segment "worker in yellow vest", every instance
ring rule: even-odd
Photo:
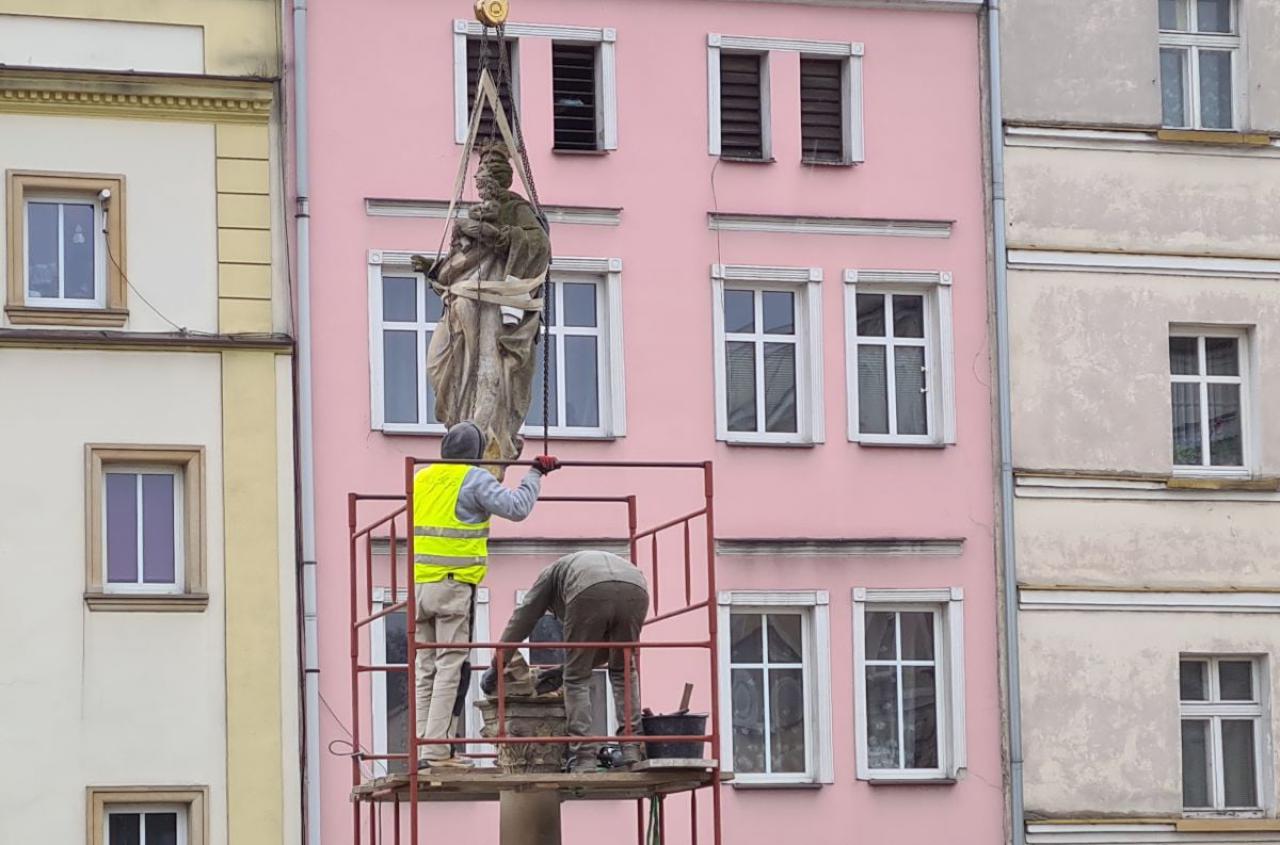
[[[471,621],[475,587],[483,581],[487,567],[487,540],[491,515],[519,522],[529,515],[539,495],[542,476],[560,467],[557,458],[541,455],[536,460],[516,489],[507,489],[486,470],[469,464],[433,464],[419,470],[414,477],[413,504],[416,641],[420,642],[461,643],[471,641]],[[417,736],[423,739],[444,739],[449,737],[467,648],[418,649],[416,667]],[[478,426],[466,420],[448,429],[441,446],[442,459],[476,461],[484,455],[485,439]],[[419,766],[441,767],[470,765],[445,745],[426,745],[421,750]]]

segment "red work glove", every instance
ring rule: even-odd
[[[539,455],[534,460],[534,469],[545,475],[561,467],[561,463],[556,457],[549,455]]]

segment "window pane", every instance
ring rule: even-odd
[[[1183,806],[1189,808],[1210,807],[1209,789],[1208,738],[1209,720],[1183,720],[1181,724],[1182,769],[1183,789]]]
[[[772,772],[802,772],[806,770],[805,711],[803,669],[770,669],[769,676],[770,714],[770,748]]]
[[[107,570],[107,582],[112,583],[137,583],[138,532],[137,527],[137,475],[132,473],[106,473],[104,482]]]
[[[1235,338],[1205,337],[1206,367],[1208,375],[1223,375],[1234,376],[1239,375],[1239,341]]]
[[[1198,340],[1194,337],[1171,337],[1169,341],[1171,373],[1177,375],[1199,375],[1198,346]]]
[[[1188,125],[1186,99],[1187,95],[1186,74],[1187,51],[1177,48],[1161,48],[1160,55],[1162,102],[1162,122],[1165,127],[1184,127]]]
[[[92,204],[70,203],[63,205],[63,214],[64,298],[93,299],[95,294],[94,250],[95,244],[94,209]]]
[[[927,395],[925,391],[925,351],[922,347],[910,346],[895,346],[894,351],[895,373],[895,396],[897,416],[897,433],[904,435],[927,435]]]
[[[32,298],[57,298],[59,294],[59,280],[60,270],[58,236],[59,205],[55,203],[31,202],[27,204],[27,266],[28,270],[27,295]]]
[[[526,641],[531,642],[563,642],[565,638],[563,623],[553,615],[545,612],[535,625]],[[528,662],[532,665],[562,665],[566,658],[566,650],[559,648],[530,648]]]
[[[915,295],[894,295],[893,300],[894,332],[895,337],[914,338],[924,338],[924,330],[923,297]]]
[[[597,427],[600,421],[597,346],[597,338],[589,336],[566,336],[564,340],[565,348],[565,359],[566,424],[570,426]],[[540,396],[536,396],[534,401],[540,401]]]
[[[1180,674],[1179,678],[1180,700],[1185,701],[1203,701],[1208,699],[1207,684],[1208,677],[1207,670],[1208,663],[1202,661],[1195,661],[1185,660],[1180,662]]]
[[[802,617],[798,614],[769,614],[767,618],[768,622],[768,655],[770,663],[801,663],[803,651]]]
[[[430,284],[426,284],[426,311],[425,316],[427,321],[433,323],[442,320],[444,307],[443,302],[439,294],[432,288]]]
[[[728,430],[733,431],[757,431],[756,402],[755,354],[755,344],[748,342],[727,342],[726,347],[726,387]]]
[[[418,399],[417,392],[419,380],[418,372],[417,333],[413,331],[389,331],[383,331],[383,366],[384,418],[386,423],[418,423]]]
[[[865,617],[865,651],[867,659],[874,660],[892,660],[897,656],[895,621],[896,614],[892,612],[866,612]]]
[[[758,663],[763,661],[762,628],[762,617],[755,613],[733,613],[731,617],[731,663]]]
[[[859,345],[857,354],[858,388],[859,432],[866,434],[889,434],[886,363],[885,358],[886,349],[882,346]]]
[[[1187,27],[1186,15],[1187,11],[1186,6],[1187,0],[1159,0],[1159,29],[1167,31],[1185,31]]]
[[[434,404],[435,400],[434,389],[430,382],[430,378],[422,378],[420,384],[420,389],[424,390],[425,398],[425,422],[430,423],[438,423],[439,421],[434,411]],[[423,344],[424,348],[429,350],[434,335],[433,331],[424,331]],[[428,298],[428,306],[430,306],[431,297]]]
[[[933,667],[906,666],[902,668],[903,678],[904,749],[906,768],[936,768],[938,764],[937,713],[935,671]]]
[[[408,674],[401,672],[386,672],[386,736],[388,753],[402,753],[406,750],[408,733],[407,714]],[[403,665],[407,663],[406,614],[402,611],[385,617],[385,665]],[[389,771],[396,772],[406,771],[405,761],[387,761]]]
[[[1232,32],[1230,17],[1230,9],[1232,0],[1197,0],[1197,31],[1201,32],[1222,33],[1228,33]]]
[[[1224,719],[1221,724],[1222,738],[1224,798],[1226,807],[1253,807],[1257,805],[1257,795],[1255,779],[1256,765],[1254,751],[1254,720]]]
[[[145,832],[146,838],[145,845],[177,845],[177,835],[178,817],[176,812],[150,812],[145,815]]]
[[[599,736],[608,735],[609,694],[610,684],[607,669],[595,669],[589,681],[590,697],[592,707],[591,714],[592,723],[590,728],[592,735]]]
[[[563,307],[563,323],[568,326],[593,327],[597,326],[596,311],[596,285],[591,283],[562,283]]]
[[[1212,51],[1201,49],[1199,54],[1201,125],[1206,128],[1230,129],[1233,125],[1232,82],[1231,77],[1231,53],[1227,51]]]
[[[903,612],[898,614],[901,627],[902,658],[910,660],[934,660],[934,614],[930,612]]]
[[[1235,384],[1208,384],[1208,404],[1211,466],[1240,466],[1243,462],[1242,449],[1240,394],[1240,386]]]
[[[766,432],[794,432],[798,431],[797,420],[796,370],[796,345],[789,343],[763,343],[764,358]]]
[[[175,543],[176,537],[174,476],[169,474],[143,474],[142,479],[143,519],[143,582],[148,583],[175,584]]]
[[[417,279],[413,277],[393,276],[384,276],[382,281],[383,303],[382,320],[388,321],[413,322],[417,320]]]
[[[534,378],[532,386],[530,409],[526,421],[527,426],[543,427],[543,379],[544,357],[549,344],[540,339],[536,347],[536,356]],[[554,335],[550,340],[549,380],[548,408],[551,426],[559,425],[557,385],[557,359]]]
[[[1219,661],[1219,679],[1220,699],[1226,701],[1254,701],[1252,685],[1252,661],[1236,661]]]
[[[743,332],[751,332],[755,331],[754,295],[752,291],[746,290],[724,290],[724,301],[725,331],[730,333]]]
[[[734,771],[746,773],[759,773],[765,771],[763,672],[759,669],[733,669],[731,673],[733,720]]]
[[[137,813],[109,813],[107,823],[107,845],[141,845],[141,815]]]
[[[899,755],[897,669],[891,666],[867,666],[866,671],[867,723],[867,745],[868,763],[871,768],[896,769],[900,766]]]
[[[795,296],[792,292],[772,291],[762,291],[763,329],[764,333],[790,335],[795,333]]]
[[[1200,393],[1198,384],[1174,383],[1172,387],[1172,404],[1173,464],[1178,465],[1202,465],[1201,454]]]
[[[880,294],[858,294],[856,298],[857,320],[857,334],[861,337],[879,337],[885,335],[885,297]]]

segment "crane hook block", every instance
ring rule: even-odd
[[[505,23],[508,15],[508,0],[475,0],[475,14],[478,21],[487,26],[496,27]]]

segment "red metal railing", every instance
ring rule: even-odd
[[[493,642],[417,643],[412,597],[398,601],[401,574],[406,592],[413,586],[413,480],[417,469],[431,464],[466,462],[406,457],[403,494],[348,494],[350,581],[349,585],[353,787],[362,784],[361,764],[366,761],[404,761],[407,768],[408,844],[421,845],[419,811],[422,786],[417,766],[420,748],[433,745],[682,742],[708,742],[715,757],[720,751],[719,695],[716,596],[713,471],[711,462],[564,461],[561,465],[569,470],[609,469],[701,471],[703,507],[639,531],[636,495],[594,496],[590,495],[540,496],[539,503],[592,504],[626,504],[627,538],[632,562],[643,569],[640,556],[642,542],[649,542],[648,569],[652,610],[644,626],[705,610],[707,639],[665,641],[510,643]],[[425,648],[488,649],[498,656],[516,649],[619,649],[623,651],[623,732],[621,736],[571,737],[513,737],[506,734],[504,673],[498,673],[496,736],[422,739],[417,736],[417,704],[413,673],[418,651]],[[701,736],[642,736],[632,733],[632,715],[639,702],[631,702],[631,675],[645,650],[701,649],[707,652],[710,695],[710,732]],[[364,751],[361,727],[361,676],[394,672],[406,674],[406,752],[376,753]],[[406,613],[406,663],[401,665],[361,663],[360,638],[373,622],[399,612]],[[678,529],[682,545],[683,605],[661,613],[662,566],[660,562],[659,536]],[[378,845],[383,839],[376,794],[367,793],[353,803],[353,845]],[[721,845],[720,769],[718,764],[711,770],[709,782],[690,791],[690,835],[693,845],[698,842],[697,788],[711,788],[713,845]],[[390,602],[375,611],[374,534],[388,539]],[[694,525],[700,520],[705,534],[706,597],[694,601],[693,556]],[[402,503],[363,528],[358,525],[359,505],[370,502]],[[401,843],[401,789],[392,787],[392,834],[395,845]],[[643,843],[645,818],[642,799],[637,799],[637,838]],[[403,562],[399,561],[398,521],[403,518],[406,549]],[[362,803],[370,803],[367,840],[362,838]],[[486,466],[528,466],[520,461],[493,461]],[[658,824],[665,842],[665,813],[658,806]],[[363,572],[364,615],[360,614],[359,580]],[[365,559],[360,566],[361,542]]]

